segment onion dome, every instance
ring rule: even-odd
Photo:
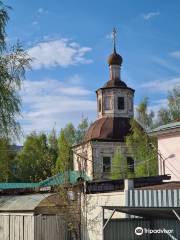
[[[104,117],[95,121],[89,128],[86,133],[84,140],[85,142],[88,141],[92,140],[103,141],[112,141],[123,142],[125,141],[125,137],[130,133],[131,128],[130,124],[130,120],[129,118],[117,117]]]
[[[109,56],[108,61],[109,66],[112,65],[117,65],[121,66],[123,60],[121,56],[120,55],[115,52],[117,51],[115,51]]]
[[[116,52],[116,29],[114,28],[112,33],[113,41],[113,50],[114,50],[112,54],[109,56],[108,61],[109,66],[113,65],[117,65],[121,66],[123,60],[121,56],[117,53]]]

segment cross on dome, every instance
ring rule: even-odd
[[[112,32],[113,48],[113,53],[109,56],[108,61],[109,66],[113,65],[117,65],[121,66],[122,62],[122,58],[116,51],[116,40],[117,32],[115,28],[114,27]]]
[[[115,28],[113,28],[112,35],[113,43],[114,53],[116,53],[116,37],[117,33]]]

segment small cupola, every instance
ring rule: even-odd
[[[123,60],[121,56],[117,53],[116,52],[115,48],[114,51],[108,58],[108,62],[109,66],[114,65],[122,66],[121,65]]]
[[[113,53],[108,57],[109,73],[109,80],[105,83],[103,87],[99,88],[96,92],[97,96],[97,109],[98,119],[105,117],[122,118],[130,119],[133,115],[133,102],[134,90],[128,87],[126,83],[125,82],[121,80],[121,67],[123,60],[123,59],[120,54],[119,55],[116,51],[116,31],[117,30],[113,29],[112,38],[113,36]]]
[[[110,80],[113,81],[117,81],[119,82],[121,80],[120,75],[120,70],[123,60],[121,56],[121,55],[116,52],[116,31],[114,27],[112,35],[113,37],[113,52],[108,58],[108,63],[110,71]]]

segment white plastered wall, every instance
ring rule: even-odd
[[[164,159],[165,169],[165,174],[170,174],[171,176],[171,181],[180,181],[180,132],[172,132],[174,133],[169,133],[163,134],[158,136],[158,149],[159,151],[162,155],[165,160]],[[162,160],[159,155],[159,174],[163,174],[163,167]]]
[[[124,191],[119,191],[115,192],[103,193],[91,194],[87,194],[82,197],[82,212],[81,221],[82,225],[81,234],[81,239],[86,240],[103,240],[103,211],[102,206],[124,206],[125,202],[125,200]],[[118,213],[116,212],[113,216],[113,218],[125,218],[126,215],[122,213]],[[106,219],[112,214],[112,210],[105,210],[104,218],[106,218]]]

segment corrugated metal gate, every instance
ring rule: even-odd
[[[12,213],[13,214],[0,214],[0,240],[66,240],[71,239],[70,236],[67,231],[66,225],[64,221],[60,215],[40,215],[36,216],[32,215],[27,215],[20,214],[22,215],[16,215]]]
[[[153,220],[135,219],[111,219],[107,225],[104,230],[104,240],[139,240],[137,239],[146,240],[168,240],[173,239],[174,236],[174,240],[179,240],[180,238],[180,223],[178,220],[172,219],[157,219]],[[156,230],[160,229],[173,230],[171,234],[172,238],[166,233],[145,233],[145,229],[149,229]],[[143,228],[143,234],[139,236],[135,234],[135,230],[138,226],[139,227]]]

